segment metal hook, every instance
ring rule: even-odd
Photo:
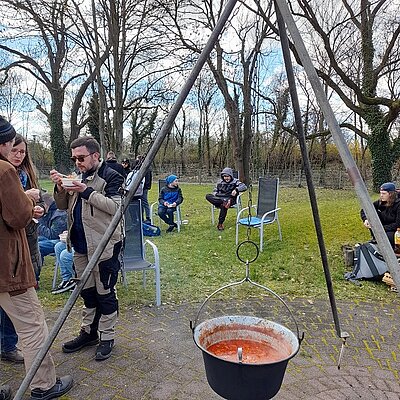
[[[338,365],[337,366],[339,370],[341,366],[341,361],[343,356],[346,344],[346,340],[349,335],[345,332],[343,332],[342,338],[342,342],[341,349],[339,355],[338,361]]]

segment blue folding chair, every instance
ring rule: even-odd
[[[149,240],[144,240],[143,233],[142,224],[141,199],[135,199],[129,203],[128,208],[125,214],[125,226],[124,247],[122,255],[122,266],[121,270],[123,282],[126,287],[127,281],[126,272],[143,270],[143,286],[146,287],[146,270],[155,270],[156,303],[159,307],[161,304],[160,269],[158,247]],[[152,248],[154,261],[154,263],[146,259],[146,244]]]
[[[269,178],[260,177],[258,184],[258,197],[257,206],[252,206],[251,215],[250,221],[248,216],[246,217],[246,211],[249,212],[249,207],[244,208],[238,212],[236,223],[236,245],[238,245],[239,226],[243,226],[247,228],[256,228],[259,230],[260,240],[260,252],[263,248],[264,226],[271,224],[275,222],[278,224],[279,237],[282,242],[281,228],[278,215],[279,208],[277,206],[278,202],[279,182],[279,178]],[[253,211],[255,211],[255,215],[253,215]]]

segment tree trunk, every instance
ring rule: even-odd
[[[383,115],[378,106],[367,106],[365,112],[365,119],[371,131],[368,142],[371,153],[372,161],[372,169],[373,187],[374,191],[378,192],[381,184],[392,180],[392,176],[391,171],[393,166],[392,147],[388,130],[387,130]]]
[[[58,170],[63,173],[69,173],[71,164],[69,159],[70,155],[64,138],[63,121],[63,115],[64,93],[62,89],[51,93],[52,100],[51,105],[51,110],[48,117],[48,121],[50,126],[50,134],[51,146],[53,150],[55,167]]]

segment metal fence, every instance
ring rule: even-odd
[[[207,169],[193,166],[188,166],[183,169],[180,164],[174,165],[170,164],[161,168],[153,168],[153,180],[163,179],[170,174],[174,174],[178,176],[181,182],[204,184],[214,184],[219,177],[221,170],[216,168],[209,173]],[[353,187],[349,178],[344,168],[329,168],[324,171],[318,170],[312,171],[313,180],[315,187],[338,189],[348,189]],[[306,186],[306,179],[304,173],[301,169],[281,170],[259,170],[251,172],[251,181],[254,183],[258,181],[258,177],[263,176],[272,176],[279,177],[281,186],[296,187]],[[39,168],[39,174],[41,179],[45,179],[49,177],[49,171],[54,167],[48,166]],[[365,179],[368,188],[372,188],[372,179],[370,171]]]
[[[201,169],[193,167],[186,167],[183,171],[180,165],[174,166],[170,165],[161,169],[154,169],[153,172],[154,179],[162,178],[172,173],[178,176],[182,182],[205,184],[214,183],[219,177],[221,170],[214,169],[210,174],[206,169]],[[348,189],[353,187],[347,173],[344,168],[331,168],[324,171],[316,170],[312,171],[313,182],[316,187],[338,189]],[[306,186],[306,180],[304,172],[300,169],[296,170],[274,170],[259,170],[251,172],[251,180],[253,183],[258,181],[258,177],[265,176],[274,176],[280,178],[280,184],[284,186],[297,187]],[[372,175],[369,173],[365,180],[367,187],[372,187]]]

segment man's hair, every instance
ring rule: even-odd
[[[95,152],[100,153],[100,146],[96,139],[94,137],[90,136],[81,136],[83,137],[79,137],[71,142],[70,147],[70,149],[74,149],[78,147],[85,146],[90,153],[94,153]]]
[[[107,159],[116,159],[116,156],[114,152],[113,151],[109,151],[107,154]]]

